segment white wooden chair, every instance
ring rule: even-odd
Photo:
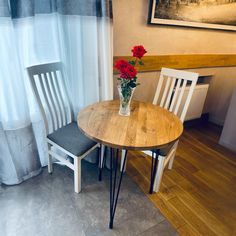
[[[81,160],[92,151],[96,148],[101,146],[99,144],[92,141],[83,135],[79,129],[76,122],[73,121],[73,113],[67,91],[65,87],[64,76],[61,62],[54,62],[56,63],[51,63],[32,66],[27,68],[28,75],[30,79],[32,87],[41,111],[45,125],[47,137],[48,151],[48,172],[52,173],[53,169],[52,162],[52,156],[61,163],[74,171],[74,189],[77,194],[81,191]],[[66,155],[60,155],[56,150],[61,150],[59,151]],[[67,158],[67,154],[73,161],[71,161]]]
[[[195,88],[198,78],[198,74],[196,73],[186,71],[164,68],[162,68],[159,80],[155,94],[153,104],[158,105],[172,112],[179,117],[182,122],[184,122],[187,111]],[[158,161],[157,171],[155,176],[153,189],[154,193],[159,191],[161,181],[164,169],[167,164],[169,169],[172,169],[176,151],[178,144],[178,140],[175,143],[165,148],[160,150],[158,157],[154,156]],[[152,151],[142,151],[151,157],[152,155]],[[121,164],[124,160],[122,155]]]

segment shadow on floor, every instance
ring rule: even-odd
[[[177,235],[176,231],[165,219],[159,211],[152,204],[131,179],[125,174],[122,183],[120,197],[118,203],[113,230],[108,230],[109,210],[109,172],[104,169],[102,182],[97,181],[97,166],[84,161],[82,164],[82,192],[79,194],[74,193],[73,186],[73,172],[67,168],[59,165],[54,165],[54,171],[52,175],[49,175],[44,167],[42,174],[19,185],[9,187],[5,186],[0,187],[0,236],[72,236],[125,235]]]

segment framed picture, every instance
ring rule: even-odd
[[[206,28],[214,29],[229,30],[236,31],[236,0],[150,0],[149,20],[147,21],[151,24],[155,24],[170,25],[191,27]]]

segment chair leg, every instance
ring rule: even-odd
[[[175,151],[174,153],[170,159],[168,165],[168,169],[172,169],[174,160],[175,158]]]
[[[160,155],[157,157],[155,158],[158,158],[158,162],[157,171],[155,176],[153,190],[154,192],[158,192],[160,188],[163,172],[164,170],[165,156],[160,156]]]
[[[177,142],[173,145],[175,145],[173,154],[172,155],[172,156],[169,161],[168,165],[168,169],[172,169],[174,160],[175,158],[176,153],[178,145],[178,142],[180,141],[175,141]]]
[[[122,172],[123,163],[124,163],[124,167],[123,172],[127,171],[126,170],[127,160],[127,156],[125,159],[126,154],[126,150],[123,150],[122,148],[121,155],[121,159],[120,168],[120,172]],[[124,162],[125,160],[125,164]]]
[[[178,144],[178,142],[174,145],[176,145],[173,153],[172,156],[169,161],[168,165],[168,169],[172,169],[174,160],[175,158],[176,153]]]
[[[48,146],[48,173],[51,174],[52,174],[53,170],[52,157],[49,153],[50,149],[51,149],[51,145],[49,143]]]
[[[77,158],[74,158],[74,190],[77,194],[78,193],[81,191],[81,160],[78,156]]]

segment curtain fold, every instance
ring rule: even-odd
[[[105,0],[39,0],[0,0],[0,50],[1,54],[0,61],[0,183],[11,184],[17,184],[32,176],[40,173],[41,167],[47,164],[46,156],[47,150],[43,121],[30,87],[29,79],[26,72],[26,67],[33,65],[50,62],[62,61],[66,76],[66,82],[75,115],[77,115],[80,109],[97,101],[111,99],[113,94],[112,87],[112,22],[111,1]]]

